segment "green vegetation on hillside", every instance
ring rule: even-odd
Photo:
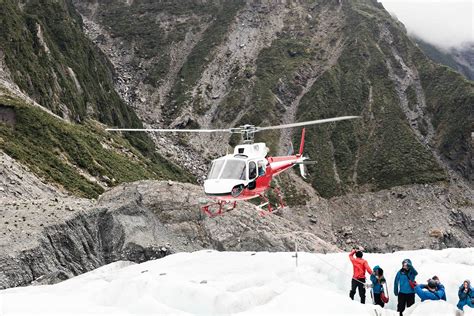
[[[226,0],[218,2],[202,2],[194,0],[176,1],[169,0],[161,1],[138,0],[134,1],[130,5],[117,1],[107,1],[99,4],[102,13],[100,19],[103,24],[108,27],[113,37],[123,39],[126,45],[135,44],[126,48],[133,49],[137,57],[151,62],[150,70],[144,82],[159,87],[169,70],[170,64],[170,51],[172,46],[184,41],[186,35],[195,37],[202,32],[202,36],[198,40],[190,52],[180,70],[172,89],[170,97],[170,104],[166,104],[163,112],[169,121],[177,116],[185,102],[192,101],[187,93],[196,83],[208,63],[213,57],[213,51],[224,39],[230,25],[234,22],[234,18],[239,9],[243,7],[245,1],[237,0]],[[199,102],[195,102],[195,107],[199,108]]]
[[[424,56],[419,52],[414,56],[419,65],[418,69],[420,74],[420,78],[427,101],[427,108],[428,112],[432,118],[432,122],[437,135],[436,140],[437,148],[453,169],[459,172],[469,180],[474,181],[474,167],[472,164],[473,154],[471,138],[471,133],[473,129],[474,115],[473,107],[474,103],[474,82],[466,79],[456,72],[444,66],[438,65],[433,63],[423,62]]]
[[[14,81],[19,87],[40,104],[61,116],[65,115],[78,122],[92,116],[102,122],[119,126],[138,126],[140,123],[134,112],[126,106],[115,91],[113,85],[111,68],[107,60],[93,44],[83,33],[80,17],[76,14],[69,1],[46,2],[38,0],[28,1],[20,11],[17,1],[4,0],[0,13],[0,46],[4,53],[6,63],[11,72]]]
[[[83,33],[81,20],[69,1],[47,2],[37,0],[29,1],[21,10],[15,1],[5,0],[0,11],[0,47],[4,53],[5,61],[12,75],[14,82],[26,93],[40,104],[60,116],[65,116],[77,122],[92,118],[109,125],[141,128],[142,123],[130,107],[124,103],[114,89],[111,68],[106,58]],[[147,154],[154,151],[153,142],[144,134],[126,134],[129,141]]]
[[[374,16],[368,19],[366,15],[361,13],[361,6],[355,10],[346,9],[348,27],[351,31],[348,41],[336,65],[321,77],[301,100],[297,115],[299,121],[346,115],[361,115],[361,119],[308,128],[307,154],[319,162],[314,166],[310,166],[311,184],[325,197],[343,194],[357,188],[382,189],[405,184],[430,182],[443,180],[447,177],[432,155],[418,140],[410,128],[403,112],[400,107],[394,84],[388,77],[385,61],[389,57],[379,50],[377,40],[373,33],[377,18]]]
[[[240,77],[234,81],[232,90],[219,107],[215,118],[228,124],[233,121],[240,112],[245,112],[237,124],[252,124],[260,126],[279,124],[282,114],[286,111],[286,107],[290,105],[291,99],[300,93],[302,89],[294,72],[304,65],[315,52],[310,48],[308,39],[298,39],[282,38],[274,41],[270,47],[262,49],[256,61],[256,70],[254,74],[251,70],[244,71],[244,77]],[[266,142],[274,155],[277,151],[277,147],[280,131],[275,130],[257,134],[256,140]],[[283,88],[280,83],[284,83]]]
[[[119,1],[104,1],[98,4],[101,12],[99,19],[108,30],[113,38],[120,38],[123,42],[126,49],[132,50],[134,55],[139,58],[152,60],[151,68],[144,82],[158,87],[161,81],[169,70],[170,57],[169,52],[173,43],[178,43],[184,40],[187,33],[195,33],[199,31],[201,23],[205,23],[210,19],[214,7],[193,1],[151,1],[137,0],[130,5]]]
[[[40,104],[60,116],[66,117],[75,123],[68,124],[36,108],[26,105],[17,99],[2,96],[1,105],[14,105],[17,122],[14,128],[0,125],[2,140],[0,148],[21,162],[26,164],[36,173],[63,186],[70,191],[83,196],[96,197],[103,189],[97,184],[88,180],[80,174],[79,168],[93,176],[102,176],[110,186],[126,181],[150,178],[155,179],[179,179],[192,182],[192,177],[157,154],[152,139],[144,133],[123,133],[126,140],[116,134],[112,138],[112,149],[105,148],[109,138],[93,120],[112,126],[141,128],[142,123],[132,109],[126,105],[114,89],[112,67],[106,57],[85,35],[82,28],[82,20],[69,0],[49,2],[40,0],[32,0],[21,5],[14,0],[4,0],[1,5],[0,18],[0,47],[13,80],[24,92]],[[121,149],[129,154],[120,153]]]
[[[172,90],[170,100],[172,101],[163,109],[168,119],[172,119],[179,115],[180,110],[184,103],[190,99],[187,93],[197,82],[201,76],[206,66],[213,57],[213,49],[223,42],[228,31],[230,25],[234,22],[234,18],[239,9],[243,6],[244,2],[240,0],[224,0],[214,13],[214,18],[212,23],[208,26],[199,42],[193,48],[181,69],[179,70],[177,79]],[[199,102],[195,102],[195,109],[199,109],[200,105]]]
[[[143,179],[170,179],[182,181],[193,181],[192,177],[156,153],[150,155],[146,157],[118,134],[106,133],[97,121],[88,120],[81,124],[68,123],[52,116],[39,108],[26,104],[20,99],[7,96],[0,96],[0,106],[8,106],[13,108],[16,116],[16,122],[13,126],[0,123],[0,148],[15,159],[26,165],[35,173],[41,177],[58,184],[74,194],[91,198],[97,197],[104,189],[96,183],[86,178],[81,173],[85,173],[98,178],[110,186],[125,182]]]

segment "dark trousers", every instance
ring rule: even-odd
[[[360,297],[360,302],[363,304],[365,304],[365,296],[366,290],[364,286],[365,280],[365,278],[360,278],[362,279],[352,279],[351,286],[351,290],[349,294],[350,298],[353,300],[354,300],[354,296],[356,292],[356,289],[358,289]]]
[[[415,302],[415,293],[407,294],[403,293],[399,293],[398,296],[398,298],[397,311],[400,312],[400,316],[402,316],[404,311],[406,307],[408,307],[412,306]]]
[[[385,304],[381,299],[381,293],[373,293],[374,297],[374,300],[375,304],[381,306],[383,308]]]

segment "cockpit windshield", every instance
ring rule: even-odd
[[[207,179],[229,179],[242,180],[246,180],[246,162],[239,160],[228,159],[226,160],[217,160],[213,162]]]
[[[213,161],[208,175],[208,179],[217,179],[223,166],[225,161],[223,160],[217,160]]]
[[[233,160],[227,160],[226,165],[225,163],[224,169],[220,178],[223,179],[232,179],[245,180],[246,178],[246,165],[245,161]]]

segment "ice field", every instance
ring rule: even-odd
[[[297,315],[301,314],[324,315],[396,315],[396,298],[393,294],[393,281],[403,259],[410,258],[419,273],[416,281],[423,283],[435,274],[446,288],[447,302],[422,302],[416,297],[416,304],[405,311],[405,315],[456,315],[457,289],[465,279],[474,279],[474,248],[463,249],[425,250],[397,252],[388,254],[363,254],[371,267],[379,265],[384,269],[389,288],[390,301],[383,309],[373,304],[368,291],[367,296],[367,305],[358,303],[358,292],[354,302],[348,298],[352,269],[347,253],[322,254],[298,253],[298,267],[293,253],[243,252],[222,252],[207,250],[190,253],[178,253],[161,259],[138,264],[127,262],[116,262],[55,285],[21,287],[0,291],[0,315],[83,315],[87,314],[102,315],[165,315]],[[465,307],[465,315],[474,315],[474,310]]]

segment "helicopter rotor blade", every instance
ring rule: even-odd
[[[360,116],[341,116],[343,117],[339,117],[324,119],[309,121],[293,123],[280,125],[264,127],[256,127],[256,131],[279,129],[295,127],[310,125],[319,124],[330,122],[345,120],[351,119],[360,118]]]
[[[174,132],[195,133],[204,133],[225,132],[231,132],[231,129],[164,129],[148,128],[150,129],[145,128],[141,129],[121,128],[109,128],[105,130],[108,131],[113,131],[134,132]]]
[[[324,119],[287,124],[272,126],[260,127],[256,127],[252,125],[243,125],[239,127],[223,129],[177,129],[149,128],[107,128],[106,131],[136,132],[167,132],[190,133],[239,133],[247,136],[251,134],[253,139],[253,133],[265,130],[279,129],[318,124],[338,121],[351,119],[360,118],[359,116],[344,116],[332,118]]]

